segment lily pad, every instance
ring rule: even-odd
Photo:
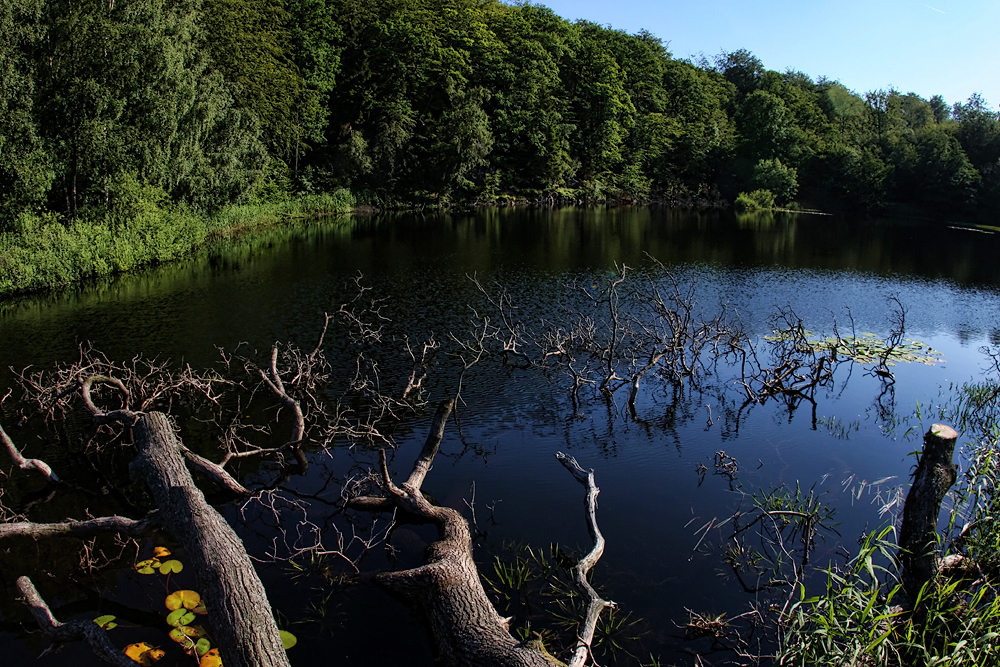
[[[179,560],[171,559],[160,564],[159,569],[160,573],[165,575],[171,573],[180,573],[183,569],[183,565]]]
[[[113,622],[117,617],[113,615],[105,615],[94,619],[94,622],[98,625],[103,629],[107,631],[117,627],[117,623]]]
[[[189,590],[178,590],[166,597],[165,602],[166,607],[170,610],[176,610],[182,607],[189,610],[194,609],[201,604],[201,599],[200,594],[195,591]]]
[[[199,667],[222,667],[222,661],[217,648],[212,648],[202,656],[199,663]]]
[[[165,655],[164,651],[156,648],[144,642],[131,644],[124,649],[125,655],[137,663],[146,667],[159,660]]]
[[[137,572],[141,574],[154,574],[160,565],[160,561],[155,558],[137,562],[134,567]]]
[[[171,551],[165,547],[161,546],[154,547],[154,558],[163,558],[167,556],[171,555]]]
[[[168,624],[177,628],[182,626],[186,626],[195,620],[196,616],[188,610],[183,608],[180,608],[173,611],[167,616],[166,621]]]
[[[297,639],[295,635],[287,631],[283,630],[279,630],[280,635],[284,649],[287,650],[291,648],[297,644]]]

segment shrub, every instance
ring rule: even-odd
[[[760,189],[749,193],[741,192],[738,196],[734,205],[737,211],[747,213],[752,212],[772,210],[775,206],[775,196],[770,190]]]

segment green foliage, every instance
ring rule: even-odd
[[[785,166],[778,158],[767,160],[761,160],[754,167],[752,183],[759,190],[766,190],[773,193],[776,200],[784,204],[790,203],[798,190],[797,169]]]
[[[769,190],[760,189],[748,193],[741,192],[734,203],[735,209],[742,213],[751,213],[763,211],[771,211],[775,206],[775,195]]]

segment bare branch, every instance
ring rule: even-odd
[[[45,636],[51,641],[58,643],[82,640],[86,640],[95,654],[104,662],[115,667],[134,667],[135,663],[112,643],[105,630],[92,621],[72,621],[64,624],[56,620],[48,606],[28,577],[22,576],[17,579],[17,586],[31,610],[32,614]]]
[[[588,574],[603,555],[605,541],[597,525],[596,516],[597,499],[599,490],[595,483],[593,471],[584,471],[574,457],[559,452],[555,456],[563,465],[585,488],[585,505],[588,530],[594,542],[592,549],[572,569],[575,583],[587,602],[586,610],[577,635],[577,643],[567,667],[583,667],[592,655],[592,644],[597,624],[601,614],[605,608],[614,608],[617,604],[602,599],[588,581]]]
[[[116,533],[132,537],[141,537],[149,535],[159,527],[157,514],[154,510],[140,521],[118,516],[103,517],[82,521],[69,521],[43,524],[24,521],[0,524],[0,539],[17,536],[27,536],[34,539],[61,536],[68,536],[80,538],[90,538],[101,534]]]
[[[56,483],[60,482],[58,476],[54,473],[49,465],[43,461],[38,459],[28,459],[23,456],[5,431],[0,425],[0,438],[3,442],[13,463],[23,470],[35,470],[44,475],[49,482]]]

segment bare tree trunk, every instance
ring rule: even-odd
[[[905,502],[900,533],[900,558],[902,565],[902,577],[905,588],[911,600],[915,600],[924,584],[935,577],[940,567],[940,559],[937,541],[937,525],[944,496],[957,479],[957,472],[952,460],[958,433],[947,425],[933,424],[924,438],[924,448]]]
[[[158,521],[182,543],[198,576],[199,590],[207,608],[215,642],[219,647],[223,663],[228,667],[284,667],[289,665],[265,591],[240,539],[219,513],[207,503],[202,493],[195,485],[181,453],[181,444],[167,416],[160,412],[136,413],[132,429],[139,453],[130,466],[133,475],[143,480],[151,490],[159,511]]]

